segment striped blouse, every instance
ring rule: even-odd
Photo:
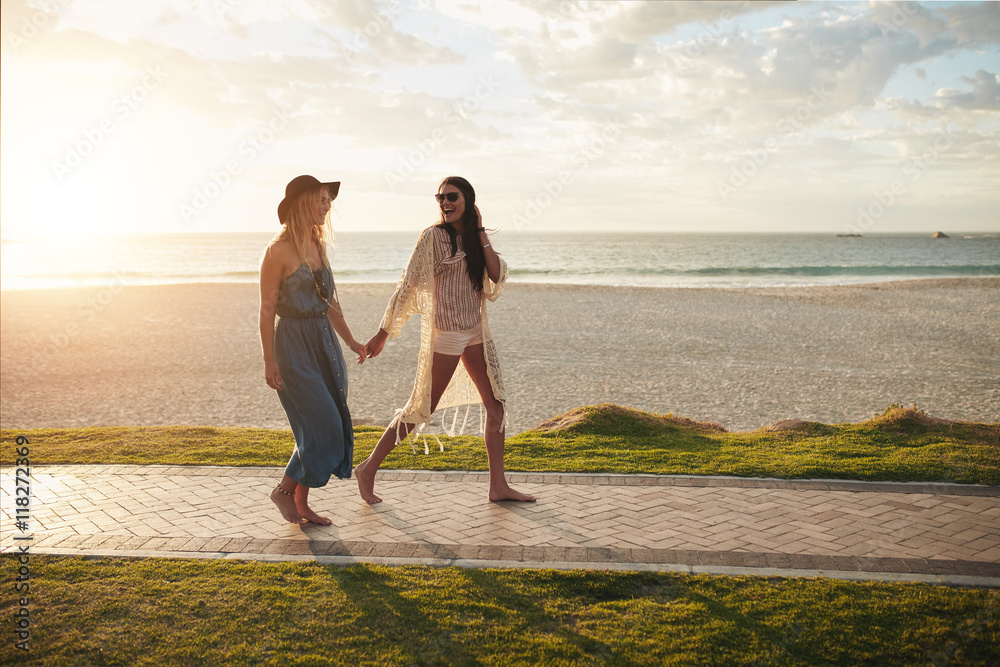
[[[444,228],[434,227],[435,310],[435,328],[444,331],[465,331],[480,325],[480,310],[481,304],[480,293],[476,291],[467,273],[466,255],[461,245],[461,238],[457,238],[457,252],[453,257],[449,234]]]

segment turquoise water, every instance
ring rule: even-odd
[[[933,239],[928,235],[901,235],[838,237],[832,235],[710,234],[587,234],[499,232],[493,242],[509,264],[512,282],[678,287],[736,287],[843,284],[940,277],[1000,276],[1000,234],[953,234],[949,239]],[[133,236],[82,240],[67,244],[3,242],[0,283],[3,290],[75,287],[93,285],[136,285],[208,282],[256,282],[259,259],[270,234],[238,234]],[[345,233],[338,235],[332,261],[338,282],[396,282],[419,232],[407,233]]]

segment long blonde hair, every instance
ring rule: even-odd
[[[318,199],[327,186],[322,187],[304,191],[296,197],[288,208],[286,219],[282,221],[282,230],[273,238],[271,243],[282,241],[289,242],[302,261],[306,262],[309,245],[313,243],[317,244],[321,260],[325,266],[330,266],[326,247],[331,243],[330,222],[330,213],[327,213],[321,225],[314,224]]]

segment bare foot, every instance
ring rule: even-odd
[[[491,490],[489,494],[489,502],[506,501],[535,502],[536,498],[531,495],[519,492],[509,487],[496,491]]]
[[[354,469],[354,474],[357,480],[361,497],[367,504],[375,504],[383,501],[382,499],[374,494],[374,474],[369,475],[363,462]]]
[[[301,524],[304,520],[302,516],[298,513],[293,497],[281,492],[278,488],[274,488],[270,494],[270,499],[278,508],[283,518],[290,523]]]
[[[297,509],[303,519],[308,522],[320,525],[331,525],[333,521],[329,518],[320,516],[307,506],[303,507],[299,506]]]

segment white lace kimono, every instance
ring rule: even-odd
[[[435,299],[434,232],[432,226],[422,232],[387,307],[380,326],[392,338],[397,338],[409,317],[418,312],[421,317],[421,338],[414,389],[409,399],[390,424],[393,428],[400,423],[417,424],[416,435],[426,430],[431,420],[431,370],[435,329]],[[486,273],[480,299],[480,309],[485,360],[494,395],[505,407],[504,422],[506,423],[506,395],[503,386],[498,354],[488,324],[486,301],[494,301],[499,297],[508,275],[507,264],[500,258],[500,272],[497,282],[493,282]],[[482,404],[478,391],[462,362],[460,362],[437,406],[440,411],[455,407],[450,426],[445,426],[445,431],[450,435],[463,431],[468,417],[467,406],[461,427],[456,429],[460,406]],[[485,429],[485,422],[481,410],[480,423]],[[425,437],[425,453],[428,451]],[[397,443],[400,434],[397,428]]]

